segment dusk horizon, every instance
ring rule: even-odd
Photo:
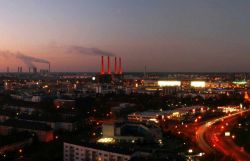
[[[114,0],[96,1],[89,0],[83,1],[78,0],[72,1],[60,0],[51,1],[47,0],[41,1],[34,0],[20,1],[16,0],[12,1],[1,0],[0,15],[1,22],[0,29],[1,41],[0,52],[21,53],[28,56],[44,59],[50,61],[54,71],[58,71],[65,72],[69,71],[90,72],[98,72],[100,69],[100,59],[101,53],[89,52],[89,49],[95,49],[118,57],[122,57],[125,70],[130,72],[137,71],[143,71],[146,64],[148,71],[171,72],[248,72],[248,66],[250,58],[250,49],[249,44],[250,38],[249,34],[250,21],[248,17],[250,13],[250,2],[242,0],[236,2],[232,0],[228,1],[223,0],[219,1],[214,0],[210,1],[202,0],[203,1],[192,0],[185,2],[180,0],[174,1],[160,1],[150,2],[141,0],[135,1],[127,1],[119,2]],[[20,59],[12,56],[7,57],[1,55],[0,71],[5,72],[8,65],[14,72],[18,66],[22,66],[28,68]]]
[[[250,0],[0,0],[0,161],[250,161],[250,17]]]

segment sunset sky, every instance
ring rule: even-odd
[[[86,53],[75,49],[88,49],[93,48],[122,57],[125,71],[143,71],[145,64],[149,71],[173,72],[177,71],[202,72],[214,72],[250,71],[250,0],[0,0],[0,50],[12,53],[21,53],[30,56],[47,60],[51,62],[53,71],[77,71],[86,72],[99,71],[100,67],[100,55],[93,53]],[[22,61],[13,56],[0,56],[0,71],[6,71],[6,67],[10,66],[11,70],[16,70],[19,64],[26,68]],[[44,65],[37,66],[44,68]]]

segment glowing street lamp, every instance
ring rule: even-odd
[[[192,154],[190,153],[193,153],[193,149],[189,149],[188,152],[188,153]]]

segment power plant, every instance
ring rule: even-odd
[[[22,66],[18,66],[17,68],[17,72],[13,72],[16,73],[21,74],[21,73],[25,74],[26,73],[31,73],[35,74],[39,72],[37,67],[32,64],[32,65],[28,67],[28,71],[27,72],[23,70],[23,67]],[[46,62],[46,64],[48,64],[48,68],[44,68],[40,69],[40,74],[44,74],[43,75],[50,73],[51,69],[51,64]],[[10,73],[10,67],[7,66],[6,71],[6,73]]]
[[[119,64],[117,64],[117,57],[114,57],[114,59],[111,59],[115,62],[113,63],[114,69],[113,67],[114,71],[112,73],[111,70],[111,60],[110,56],[104,57],[105,56],[101,56],[101,65],[100,76],[99,76],[101,84],[102,83],[108,83],[115,82],[119,80],[121,80],[123,74],[122,69],[122,61],[120,57],[119,58]],[[105,64],[105,58],[108,58],[106,59],[107,61],[107,67]],[[105,65],[107,68],[107,70],[105,70]]]
[[[112,75],[111,71],[111,67],[110,56],[107,56],[107,74],[105,71],[105,65],[104,56],[102,56],[101,59],[101,68],[100,75]],[[117,70],[117,57],[114,57],[114,70],[113,75],[121,75],[123,74],[122,69],[122,61],[120,57],[119,58],[119,70]]]

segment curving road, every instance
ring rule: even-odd
[[[250,159],[250,155],[241,148],[235,144],[231,137],[224,137],[220,128],[223,124],[223,123],[216,125],[214,124],[221,122],[222,120],[227,121],[229,121],[228,123],[230,124],[230,122],[235,120],[233,119],[242,114],[250,111],[250,109],[248,110],[247,110],[235,113],[228,116],[220,117],[222,118],[215,119],[199,127],[197,131],[196,132],[196,140],[199,147],[207,154],[215,153],[216,151],[217,150],[221,152],[226,156],[229,156],[233,158],[238,161],[249,161]],[[210,141],[208,143],[207,139],[208,140]],[[208,138],[205,137],[208,136]]]
[[[215,151],[207,142],[205,138],[205,132],[209,129],[207,128],[211,125],[208,125],[208,123],[204,125],[203,125],[199,128],[198,129],[196,132],[196,140],[198,144],[198,145],[205,153],[209,154],[215,152]]]

